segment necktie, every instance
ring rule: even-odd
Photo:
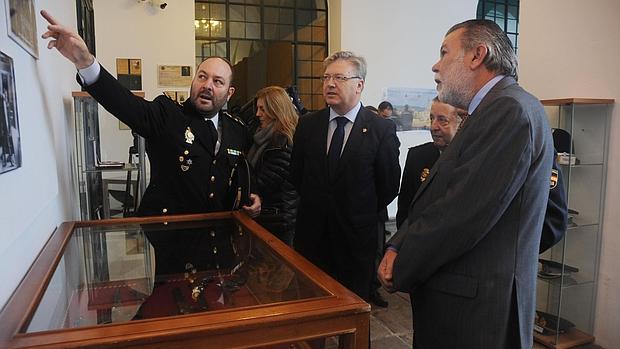
[[[347,118],[343,117],[336,117],[337,126],[333,134],[328,152],[328,172],[330,176],[335,174],[336,169],[341,152],[344,141],[344,128],[348,120]]]
[[[216,145],[218,138],[218,133],[212,119],[208,119],[206,121],[207,123],[207,127],[211,136],[210,142],[208,143],[213,154],[215,154],[216,149]]]

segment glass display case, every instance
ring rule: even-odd
[[[567,98],[540,101],[546,107],[553,133],[554,145],[558,154],[557,160],[563,175],[565,188],[567,195],[569,220],[568,227],[563,240],[540,256],[537,289],[537,311],[535,323],[535,340],[550,348],[568,348],[594,341],[593,333],[604,201],[607,166],[608,144],[611,108],[614,99],[597,99]]]
[[[75,91],[71,93],[74,101],[75,130],[74,171],[74,178],[77,196],[75,201],[80,204],[78,217],[82,220],[102,219],[131,216],[146,188],[144,176],[145,172],[145,140],[134,133],[134,144],[128,148],[128,161],[111,161],[101,159],[101,143],[99,127],[98,104],[87,92]],[[135,95],[144,97],[144,92],[136,91]],[[117,204],[116,211],[113,204]]]
[[[299,255],[240,211],[194,215],[121,219],[64,223],[55,231],[21,283],[0,314],[0,348],[72,348],[76,347],[189,348],[233,348],[248,347],[287,348],[306,345],[315,340],[336,335],[342,348],[368,348],[370,306]]]

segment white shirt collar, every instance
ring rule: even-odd
[[[347,118],[351,123],[354,123],[358,113],[361,107],[361,102],[358,102],[354,107],[345,114],[341,115],[336,112],[330,107],[330,115],[329,120],[330,122],[336,118],[336,117],[343,116]]]
[[[205,117],[204,119],[207,120],[211,120],[213,123],[217,131],[218,127],[219,117],[219,112],[212,117],[210,118]]]

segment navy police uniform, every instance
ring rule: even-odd
[[[432,141],[424,144],[410,148],[408,152],[398,198],[398,207],[396,219],[398,229],[407,217],[411,203],[418,189],[430,173],[430,170],[441,154]],[[542,230],[539,252],[540,254],[550,248],[561,240],[564,236],[567,228],[568,220],[568,213],[565,189],[561,171],[556,160],[557,156],[554,156],[551,176],[549,197]]]
[[[246,204],[249,193],[249,170],[244,155],[251,143],[251,139],[243,122],[224,112],[219,112],[220,147],[218,153],[214,155],[215,133],[211,121],[204,118],[188,99],[183,104],[179,104],[163,95],[159,96],[152,101],[147,101],[134,95],[124,87],[102,67],[98,81],[84,87],[103,107],[146,139],[149,158],[151,166],[151,180],[138,209],[139,216],[197,213],[220,211],[235,209]]]

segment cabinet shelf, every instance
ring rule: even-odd
[[[535,340],[550,348],[569,348],[594,341],[594,337],[589,334],[593,332],[594,315],[596,302],[602,221],[604,208],[611,106],[615,103],[615,99],[585,98],[576,97],[541,100],[548,115],[550,127],[563,132],[554,132],[554,144],[560,152],[571,153],[570,158],[576,159],[578,163],[573,165],[564,164],[560,165],[569,208],[577,212],[572,214],[564,238],[556,245],[541,255],[541,258],[553,261],[560,265],[547,264],[544,270],[547,274],[537,278],[537,310],[548,313],[557,324],[562,317],[576,326],[563,334],[542,335],[534,333]],[[564,275],[555,276],[563,271]]]

